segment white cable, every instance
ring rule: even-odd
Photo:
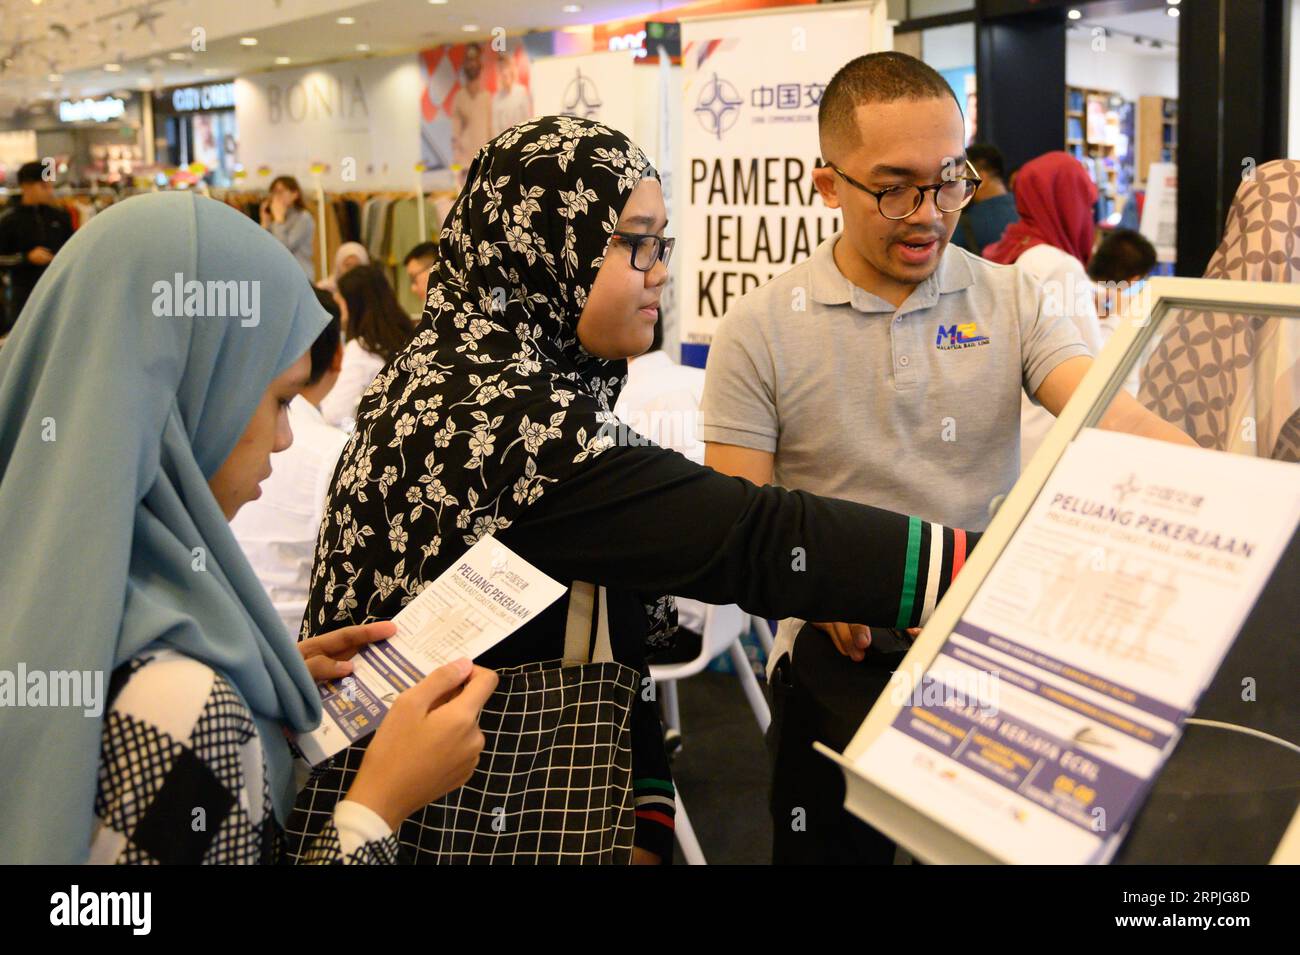
[[[1255,729],[1218,721],[1195,718],[1189,718],[1184,721],[1189,724],[1195,724],[1234,731],[1257,737],[1287,748],[1300,754],[1300,746],[1284,739],[1271,735]]]

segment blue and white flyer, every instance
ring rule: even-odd
[[[1203,692],[1215,674],[1295,529],[1300,513],[1300,465],[1165,443],[1089,428],[1072,443],[916,687],[901,669],[890,692],[900,708],[891,724],[857,759],[863,776],[995,857],[1011,863],[1101,863],[1110,860]]]
[[[491,536],[482,538],[393,617],[398,632],[387,640],[365,646],[353,657],[354,671],[348,677],[318,685],[322,699],[322,723],[316,730],[298,736],[295,741],[306,759],[315,766],[377,729],[397,695],[437,668],[464,656],[472,660],[500,642],[559,598],[567,588],[536,569]]]

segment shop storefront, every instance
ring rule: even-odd
[[[28,131],[35,134],[35,156],[48,157],[54,161],[60,183],[81,186],[116,185],[129,182],[147,160],[142,133],[145,121],[143,100],[140,92],[116,91],[105,96],[43,101],[17,111],[0,125],[0,130],[15,132]]]
[[[212,186],[225,187],[231,184],[238,165],[238,126],[236,118],[234,82],[177,87],[155,92],[153,98],[155,143],[158,164],[183,170],[198,163],[204,170],[203,178]]]

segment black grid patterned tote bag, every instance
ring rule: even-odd
[[[612,660],[605,590],[577,581],[571,588],[564,660],[499,670],[499,684],[481,712],[480,726],[487,743],[471,780],[402,825],[401,842],[418,841],[420,861],[449,863],[547,864],[630,863],[635,825],[631,768],[631,712],[638,681],[637,671]]]
[[[577,581],[570,592],[564,659],[499,670],[498,686],[481,711],[480,724],[486,742],[477,767],[467,783],[408,818],[397,831],[400,845],[419,864],[629,864],[636,822],[632,786],[631,711],[639,683],[637,671],[612,660],[605,590]],[[314,777],[300,799],[290,827],[289,844],[302,843],[332,814],[334,804],[345,794],[365,752],[355,746]]]

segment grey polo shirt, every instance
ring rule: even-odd
[[[1032,395],[1054,367],[1068,358],[1091,354],[1068,317],[1043,313],[1037,288],[1016,267],[994,264],[949,244],[936,271],[898,307],[849,283],[832,258],[838,233],[819,245],[810,258],[740,299],[721,321],[709,352],[701,413],[703,440],[773,452],[776,484],[869,504],[967,529],[981,530],[989,523],[989,503],[1012,487],[1019,473],[1021,390]]]

